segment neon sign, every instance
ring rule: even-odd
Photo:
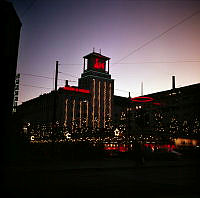
[[[90,93],[90,91],[85,89],[83,89],[72,87],[63,87],[62,89],[69,91],[73,91],[83,93]]]
[[[150,97],[136,97],[129,99],[133,102],[135,102],[144,103],[153,101],[154,99]]]
[[[104,69],[105,67],[105,63],[99,62],[99,59],[97,57],[95,60],[94,68],[97,69]]]

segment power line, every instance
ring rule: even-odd
[[[193,60],[195,61],[191,60],[193,61],[187,60],[183,61],[185,60],[181,61],[151,61],[147,62],[149,61],[145,62],[139,62],[125,63],[110,63],[113,64],[168,64],[183,63],[199,63],[200,61],[200,60]]]
[[[34,88],[47,89],[51,89],[53,88],[44,87],[36,86],[25,84],[20,84],[20,86],[33,87]]]
[[[65,75],[70,76],[74,78],[78,78],[76,79],[80,78],[76,76],[69,73],[59,72],[60,73]]]
[[[141,62],[125,63],[118,63],[120,62],[113,63],[109,63],[113,65],[116,64],[149,64],[153,63],[157,64],[164,63],[173,63],[171,64],[176,63],[196,63],[200,62],[200,60],[177,60],[173,61],[149,61]],[[69,73],[60,72],[58,72],[75,78],[79,78],[77,76],[70,74]],[[70,64],[65,63],[67,64],[59,64],[62,65],[82,65],[80,64],[75,64],[77,63],[72,64],[68,63]]]
[[[127,92],[131,92],[130,91],[118,89],[114,89],[114,90],[124,92],[129,93]],[[132,91],[132,93],[133,93],[133,92]]]
[[[33,0],[26,8],[23,12],[22,14],[22,18],[26,15],[27,11],[31,9],[32,8],[34,4],[37,0]]]
[[[79,66],[83,64],[73,63],[62,63],[58,65],[79,65]]]
[[[35,77],[42,78],[50,79],[51,80],[55,78],[41,75],[30,74],[24,73],[19,73],[22,75]],[[57,80],[65,81],[65,79],[59,79]],[[69,82],[75,82],[77,81],[73,81],[69,80]],[[59,71],[59,73],[60,73],[60,72]]]
[[[25,75],[35,77],[43,78],[50,79],[55,79],[53,78],[41,75],[30,74],[20,73],[21,75]],[[27,84],[19,84],[22,86],[30,87],[44,89],[52,89],[54,88],[45,87],[35,86]],[[114,89],[114,90],[128,93],[130,91],[118,89]],[[77,78],[79,78],[72,75],[68,73],[67,75],[73,76],[73,77]],[[77,82],[75,81],[68,81],[71,82]],[[58,73],[62,73],[64,72],[60,72]],[[60,79],[58,80],[62,80],[64,79]],[[65,72],[64,74],[66,74]],[[133,93],[132,91],[131,93]]]
[[[40,75],[31,74],[23,73],[19,73],[22,75],[36,77],[49,79],[53,79],[54,78],[46,76]]]
[[[34,88],[43,89],[48,89],[53,90],[53,88],[45,87],[37,86],[26,84],[20,84],[20,86],[30,87]],[[125,90],[118,89],[114,89],[114,90],[122,92],[129,93],[129,91]],[[135,92],[130,92],[133,93]]]
[[[194,12],[190,15],[186,17],[174,25],[169,28],[163,32],[157,35],[150,40],[144,43],[137,48],[130,52],[129,54],[122,58],[117,62],[115,63],[118,63],[125,59],[131,55],[145,47],[154,41],[160,38],[164,35],[168,33],[168,32],[172,30],[178,26],[182,24],[186,21],[188,20],[194,16],[200,13],[200,10],[199,10],[195,12]]]

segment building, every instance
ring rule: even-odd
[[[164,91],[133,98],[128,97],[114,96],[114,82],[109,72],[109,62],[110,58],[95,52],[93,52],[83,57],[83,72],[78,80],[78,86],[69,86],[67,80],[65,86],[58,89],[58,91],[53,91],[23,103],[18,108],[18,112],[23,120],[27,123],[30,123],[36,127],[33,131],[43,131],[39,136],[44,137],[44,132],[48,137],[51,132],[53,124],[57,126],[58,131],[74,134],[80,133],[81,136],[91,136],[90,132],[104,134],[105,131],[113,131],[107,135],[113,135],[115,129],[119,130],[121,134],[126,137],[138,135],[175,136],[198,136],[200,132],[200,100],[197,99],[200,97],[200,84],[197,84],[179,88],[175,88],[175,77],[173,77],[172,86],[171,90]]]
[[[1,33],[2,31],[1,38],[1,47],[3,50],[2,62],[6,64],[3,71],[5,77],[7,78],[1,78],[1,81],[4,86],[3,85],[2,92],[4,95],[4,97],[2,97],[3,107],[2,106],[4,118],[8,118],[10,117],[12,113],[13,103],[15,80],[17,65],[18,52],[20,35],[21,25],[20,19],[17,15],[15,10],[11,2],[3,1],[1,1],[0,4],[1,14],[2,12],[1,18],[2,16],[1,25]]]
[[[3,161],[9,160],[11,153],[14,149],[13,148],[15,136],[14,134],[15,128],[14,124],[10,125],[12,121],[12,117],[13,103],[14,95],[15,81],[17,65],[18,53],[20,35],[21,25],[22,25],[18,16],[11,2],[6,1],[2,0],[0,3],[1,23],[0,21],[1,31],[1,58],[2,72],[1,83],[2,87],[1,90],[2,94],[1,101],[3,105],[1,109],[2,116],[1,121],[2,125],[1,126],[1,150],[3,154]]]
[[[133,98],[131,100],[131,106],[130,110],[131,118],[131,125],[132,127],[130,133],[135,134],[140,133],[144,134],[167,135],[177,137],[199,137],[200,133],[200,99],[199,101],[200,93],[200,83],[179,88],[175,88],[175,83],[173,82],[173,86],[171,90],[164,91],[150,94],[139,97]]]
[[[81,88],[90,90],[91,94],[91,97],[89,102],[90,112],[90,120],[93,122],[91,123],[94,129],[96,127],[101,128],[105,128],[107,122],[111,121],[112,117],[113,102],[114,86],[114,81],[109,73],[109,62],[110,58],[100,55],[102,54],[94,53],[94,52],[86,56],[84,56],[84,70],[79,81],[79,87]],[[87,68],[85,68],[85,62],[87,59]]]
[[[83,72],[78,80],[78,86],[69,86],[67,80],[65,86],[59,88],[57,92],[53,91],[51,93],[45,94],[33,99],[23,103],[18,108],[18,113],[23,120],[27,123],[38,124],[50,124],[56,122],[63,126],[71,133],[77,132],[87,128],[88,129],[103,129],[107,128],[111,126],[113,107],[114,81],[109,73],[109,62],[110,58],[95,52],[93,52],[83,57],[84,61]]]

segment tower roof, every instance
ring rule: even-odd
[[[84,58],[89,59],[91,57],[95,57],[106,60],[110,60],[110,58],[102,55],[99,53],[93,52],[83,57]]]

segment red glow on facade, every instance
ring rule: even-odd
[[[97,69],[104,69],[105,67],[105,63],[103,63],[99,62],[99,59],[97,57],[95,60],[94,68]]]
[[[135,102],[144,103],[153,101],[154,99],[150,97],[136,97],[129,99],[133,102]]]
[[[90,93],[90,91],[85,89],[83,89],[72,87],[63,87],[62,89],[69,91],[73,91],[83,93]]]
[[[112,145],[106,146],[105,144],[104,150],[109,151],[114,151],[123,152],[127,152],[128,151],[128,147],[126,144],[125,146],[123,145],[118,146],[114,145],[110,146]]]
[[[157,102],[155,102],[152,104],[159,106],[161,106],[161,103]]]
[[[153,151],[156,149],[165,149],[169,151],[173,151],[171,150],[176,149],[176,146],[172,144],[159,145],[151,144],[144,144],[144,145],[147,149],[148,147],[151,148],[152,152]]]

